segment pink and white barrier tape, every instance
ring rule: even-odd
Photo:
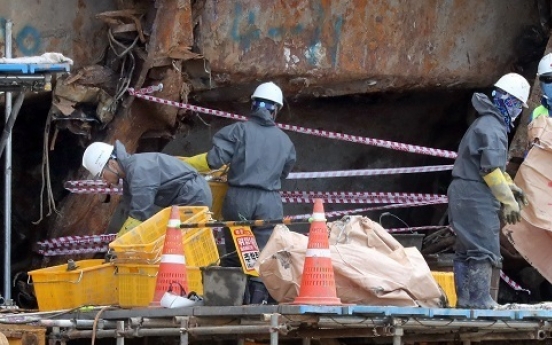
[[[364,137],[339,133],[284,124],[277,123],[278,127],[284,130],[327,138],[357,143],[407,152],[454,159],[458,156],[456,152],[431,148],[401,143]],[[166,105],[168,105],[197,112],[236,120],[245,121],[247,117],[240,115],[201,107],[183,103],[167,100],[152,96],[137,93],[133,88],[128,89],[129,94],[142,99]]]
[[[529,294],[531,294],[531,291],[523,288],[509,277],[501,270],[500,272],[500,276],[502,280],[515,290],[518,291],[523,291]]]
[[[318,172],[293,172],[288,175],[287,179],[301,179],[322,178],[345,177],[371,176],[380,175],[433,172],[452,170],[453,165],[437,165],[435,166],[410,167],[375,169],[345,170]],[[70,180],[65,182],[64,186],[66,189],[86,187],[122,188],[122,184],[111,187],[108,183],[101,180]]]
[[[347,210],[334,211],[326,212],[325,214],[327,219],[335,218],[350,214],[361,213],[372,211],[385,210],[404,208],[411,207],[418,207],[430,205],[440,204],[444,204],[448,203],[448,199],[436,199],[429,201],[415,202],[411,202],[396,204],[364,208],[359,208]],[[301,214],[299,215],[295,215],[288,217],[291,219],[309,219],[313,214]]]
[[[396,168],[374,169],[347,170],[320,172],[293,172],[288,175],[287,179],[300,179],[323,178],[348,177],[368,176],[385,175],[397,174],[414,173],[419,173],[443,171],[452,170],[453,165],[439,165],[435,166],[412,167]]]
[[[66,186],[66,189],[72,193],[77,194],[110,194],[119,195],[123,194],[123,189],[117,187],[113,188],[103,187],[71,187],[67,188]]]
[[[103,244],[101,245],[91,246],[79,248],[59,248],[42,250],[42,249],[38,250],[38,253],[45,256],[50,256],[73,255],[83,254],[96,253],[101,253],[108,252],[109,249],[108,244]]]
[[[95,235],[73,236],[68,236],[50,239],[45,240],[37,242],[38,246],[45,248],[67,248],[71,247],[92,245],[101,244],[108,244],[116,239],[117,234],[106,234],[102,235]]]

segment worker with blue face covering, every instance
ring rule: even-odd
[[[452,173],[453,180],[448,189],[449,204],[448,209],[449,222],[456,235],[454,266],[455,287],[458,300],[457,307],[468,308],[489,309],[497,305],[490,295],[492,267],[501,267],[501,260],[499,238],[500,218],[510,224],[520,221],[521,207],[527,203],[522,190],[517,187],[505,171],[508,152],[508,134],[516,119],[521,113],[529,97],[530,85],[524,77],[515,73],[508,73],[500,78],[494,85],[491,98],[481,93],[473,93],[471,103],[479,115],[468,129],[461,140]]]
[[[549,112],[552,106],[552,53],[551,53],[544,56],[540,61],[538,67],[537,76],[539,79],[541,89],[543,94],[541,101],[541,105],[534,109],[532,113],[530,118],[530,122],[541,116],[549,117]]]

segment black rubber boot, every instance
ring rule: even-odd
[[[492,265],[488,260],[470,260],[469,263],[469,307],[476,309],[491,309],[499,305],[492,299],[490,292],[491,287]]]
[[[277,304],[275,300],[271,297],[266,287],[263,282],[258,280],[258,278],[250,278],[248,281],[244,297],[244,304],[249,305]]]
[[[469,267],[467,261],[459,260],[454,260],[453,264],[454,278],[455,289],[457,298],[456,307],[459,308],[469,308],[469,300],[470,296],[469,291],[469,284],[470,284],[468,272]]]

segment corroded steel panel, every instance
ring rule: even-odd
[[[487,85],[510,67],[515,58],[514,43],[526,25],[538,24],[537,9],[531,2],[512,0],[451,0],[445,1],[433,0],[411,1],[392,0],[378,1],[361,0],[343,1],[317,0],[292,0],[270,1],[243,0],[227,1],[205,0],[202,8],[199,46],[211,66],[213,80],[218,86],[252,82],[259,79],[279,79],[285,90],[324,95],[379,91],[388,89],[435,86],[474,86]]]
[[[114,0],[79,1],[69,0],[47,1],[24,0],[16,1],[0,1],[0,51],[4,51],[4,31],[6,19],[13,21],[14,57],[41,55],[46,52],[59,52],[74,60],[76,68],[98,62],[102,57],[107,43],[106,24],[95,18],[95,14],[116,9],[116,4]]]
[[[192,46],[193,42],[192,21],[192,15],[190,0],[157,0],[155,6],[157,9],[157,17],[153,29],[153,36],[155,44],[150,48],[154,51],[149,52],[156,55],[161,55],[165,56],[179,47],[184,46]]]

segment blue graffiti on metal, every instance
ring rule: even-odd
[[[328,53],[332,65],[336,67],[339,43],[343,26],[343,17],[340,15],[330,17],[325,10],[320,1],[313,1],[313,14],[311,18],[313,29],[312,35],[310,36],[305,54],[308,63],[312,65],[319,65],[324,55],[324,51]],[[240,47],[243,51],[248,52],[251,48],[252,43],[263,38],[263,33],[256,24],[258,8],[245,11],[241,3],[236,3],[234,7],[234,14],[231,29],[231,36],[234,41],[239,43]],[[273,39],[290,38],[290,36],[295,36],[302,35],[305,31],[305,25],[302,23],[298,23],[290,27],[280,26],[274,26],[268,27],[265,36]],[[331,34],[324,43],[326,48],[322,50],[321,31],[328,24],[332,26]]]
[[[16,48],[25,56],[36,55],[34,54],[38,53],[41,45],[41,36],[39,31],[34,27],[30,25],[26,25],[20,30],[14,33]],[[5,28],[7,20],[0,16],[0,36],[5,40]]]

